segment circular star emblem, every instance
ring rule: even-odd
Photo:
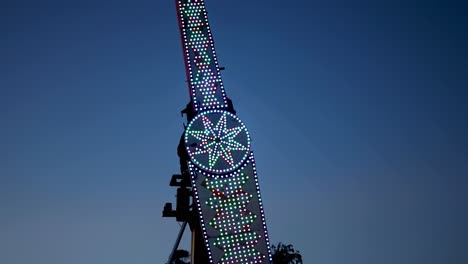
[[[210,110],[198,114],[189,124],[185,132],[185,145],[192,162],[205,171],[213,173],[225,173],[230,172],[238,168],[245,160],[248,156],[250,149],[250,136],[245,126],[240,119],[233,114],[229,112],[221,110]]]

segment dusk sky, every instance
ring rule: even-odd
[[[292,244],[302,253],[305,264],[467,264],[468,257],[468,8],[450,1],[400,1],[205,0],[220,65],[226,67],[222,74],[226,92],[251,135],[271,242]],[[185,121],[179,114],[189,100],[174,0],[94,1],[23,1],[5,0],[0,5],[0,264],[148,264],[165,263],[178,233],[180,225],[173,219],[160,217],[165,202],[175,202],[176,188],[168,186],[171,175],[180,172],[176,149]],[[180,248],[191,249],[188,231]]]

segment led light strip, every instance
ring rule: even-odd
[[[227,108],[227,100],[218,64],[213,40],[208,21],[205,5],[203,0],[177,0],[179,23],[182,37],[187,77],[191,91],[190,92],[194,105],[196,111],[201,111],[209,109]]]

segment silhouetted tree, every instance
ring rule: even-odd
[[[287,245],[283,245],[280,241],[277,246],[272,245],[272,254],[273,264],[302,264],[302,257],[299,251],[296,251],[291,244]]]
[[[190,264],[190,260],[189,256],[190,256],[189,252],[186,250],[176,250],[174,253],[173,259],[174,259],[173,263],[176,264]]]

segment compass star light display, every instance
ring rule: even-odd
[[[189,155],[191,159],[197,166],[206,171],[214,173],[224,173],[233,171],[237,168],[244,162],[248,155],[250,150],[250,136],[245,126],[242,121],[230,112],[219,110],[206,111],[196,116],[188,126],[185,133],[185,144]],[[216,121],[215,125],[212,121]]]

